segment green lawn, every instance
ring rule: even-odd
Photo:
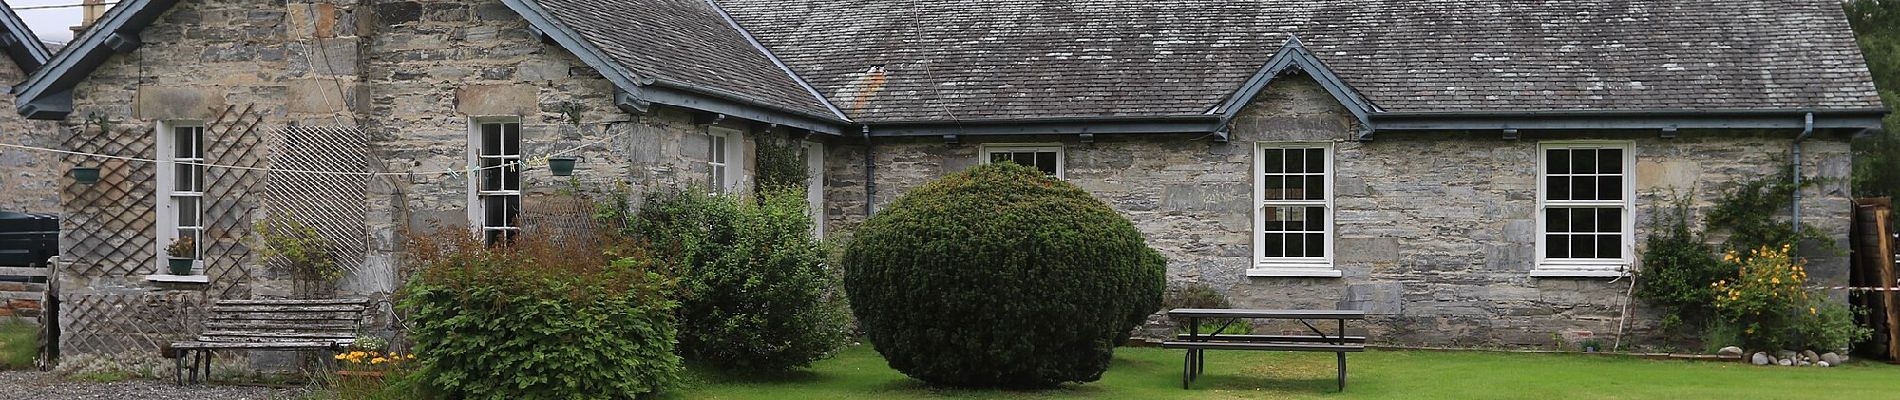
[[[745,379],[696,374],[693,386],[670,395],[669,399],[989,399],[993,398],[1070,399],[1304,399],[1308,398],[1501,399],[1660,399],[1735,398],[1740,399],[1891,398],[1900,392],[1900,367],[1863,361],[1836,368],[1759,367],[1737,363],[1662,361],[1600,356],[1455,352],[1378,351],[1349,355],[1348,391],[1334,394],[1334,355],[1325,353],[1210,352],[1207,372],[1188,391],[1180,388],[1181,351],[1146,348],[1118,349],[1115,362],[1101,381],[1041,392],[933,390],[890,369],[869,345],[854,347],[806,371],[774,379]]]

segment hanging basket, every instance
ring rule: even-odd
[[[576,164],[576,158],[572,157],[552,157],[548,159],[549,168],[553,176],[571,176]]]
[[[70,170],[70,174],[77,183],[89,185],[98,182],[101,172],[99,167],[74,167]]]

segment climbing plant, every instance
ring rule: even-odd
[[[1793,182],[1791,173],[1785,170],[1778,174],[1759,176],[1751,180],[1741,182],[1735,187],[1723,192],[1721,197],[1708,212],[1707,232],[1726,232],[1728,236],[1722,247],[1723,251],[1744,252],[1765,247],[1778,248],[1784,245],[1798,245],[1801,239],[1812,239],[1831,246],[1831,241],[1823,234],[1809,226],[1803,226],[1797,229],[1786,214],[1797,190],[1815,185],[1819,180],[1807,180],[1798,185]]]
[[[756,158],[757,188],[761,193],[769,191],[804,187],[808,179],[805,154],[800,142],[784,135],[769,134],[760,136],[757,142]]]

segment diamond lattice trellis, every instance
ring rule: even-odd
[[[302,127],[292,126],[278,131],[272,138],[277,152],[271,159],[269,172],[264,187],[265,211],[277,223],[293,222],[313,230],[328,242],[334,262],[349,269],[362,265],[368,248],[368,236],[365,222],[369,176],[360,174],[369,172],[370,162],[368,155],[369,138],[363,130],[346,127]]]
[[[157,209],[156,166],[150,162],[71,155],[61,158],[67,165],[101,167],[101,181],[87,186],[67,181],[62,189],[63,209],[61,275],[72,281],[62,284],[63,300],[59,307],[60,343],[62,354],[156,356],[159,344],[195,335],[197,316],[208,302],[219,298],[249,298],[253,274],[246,265],[250,252],[244,241],[249,233],[249,219],[257,204],[250,194],[256,192],[262,174],[253,169],[266,159],[256,129],[265,120],[256,106],[231,106],[210,110],[216,117],[206,122],[205,153],[207,163],[241,168],[206,168],[203,219],[205,226],[203,259],[209,282],[196,291],[181,287],[159,292],[111,290],[89,287],[96,281],[133,282],[157,269]],[[77,152],[143,159],[156,157],[155,135],[138,129],[90,124],[68,131],[62,139],[63,148]]]

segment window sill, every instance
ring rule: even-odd
[[[160,274],[146,275],[144,279],[151,282],[174,283],[200,283],[198,284],[210,283],[207,275],[182,275]]]
[[[1342,272],[1336,269],[1315,267],[1262,267],[1250,269],[1246,271],[1246,276],[1251,277],[1300,277],[1323,278],[1338,278],[1343,276]]]
[[[1530,276],[1534,278],[1619,278],[1628,276],[1629,272],[1622,266],[1618,265],[1599,268],[1538,268],[1531,271]]]

